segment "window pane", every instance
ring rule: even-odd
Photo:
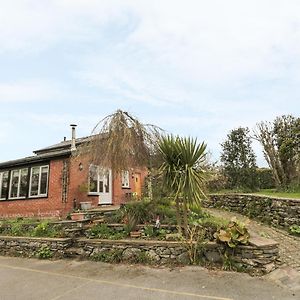
[[[128,170],[126,171],[122,171],[121,175],[122,187],[129,187],[129,172]]]
[[[31,185],[30,196],[37,196],[38,194],[39,177],[39,173],[40,169],[39,167],[33,167],[31,171]]]
[[[48,167],[42,167],[41,170],[41,179],[40,194],[45,195],[47,194],[48,176]]]
[[[98,179],[97,181],[98,176],[97,171],[97,167],[93,165],[90,166],[89,183],[89,191],[92,192],[97,192],[97,183]]]
[[[8,178],[9,172],[7,171],[5,172],[0,173],[2,174],[2,179],[0,189],[0,198],[5,198],[7,197],[8,187]]]
[[[19,170],[13,170],[12,172],[11,179],[11,183],[10,198],[13,198],[18,197],[18,191],[19,175]]]
[[[105,178],[106,176],[105,181],[106,181],[105,188],[105,192],[108,193],[109,193],[110,188],[109,183],[109,171],[108,170],[106,174]]]
[[[20,184],[19,197],[26,197],[27,195],[28,179],[28,170],[27,168],[25,169],[21,169],[21,177]]]
[[[99,192],[102,193],[103,191],[103,187],[104,185],[102,180],[100,181],[99,182]]]

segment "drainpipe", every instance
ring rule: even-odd
[[[71,124],[72,132],[71,147],[71,151],[74,152],[72,151],[76,151],[76,126],[78,125],[74,124]]]

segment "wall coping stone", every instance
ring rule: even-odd
[[[254,246],[258,248],[262,248],[269,247],[277,246],[279,243],[271,239],[263,238],[265,237],[255,236],[251,236],[249,240],[249,244]]]
[[[231,192],[227,193],[212,193],[207,196],[250,196],[260,198],[268,198],[273,200],[280,201],[284,200],[287,201],[291,201],[300,202],[300,199],[296,198],[289,198],[279,197],[267,195],[260,194],[244,193],[236,193]]]
[[[16,236],[0,236],[0,240],[24,240],[37,241],[41,241],[58,242],[70,242],[73,240],[70,238],[55,238],[37,237],[30,237],[22,236],[24,237]]]

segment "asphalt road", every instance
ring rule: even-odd
[[[70,260],[46,261],[20,258],[0,257],[0,300],[35,300],[100,299],[106,300],[119,299],[132,300],[139,299],[175,300],[179,299],[228,300],[251,300],[255,299],[260,300],[276,299],[280,300],[295,299],[300,299],[300,295],[286,288],[280,287],[265,278],[251,277],[246,274],[229,272],[211,271],[198,267],[188,267],[171,269],[165,268],[152,268],[134,265],[113,265],[95,262]]]

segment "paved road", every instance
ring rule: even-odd
[[[61,261],[44,261],[31,259],[0,257],[0,300],[35,300],[99,299],[112,300],[118,299],[133,300],[142,299],[175,300],[179,299],[228,300],[263,300],[276,299],[280,300],[295,299],[300,299],[300,293],[278,286],[274,282],[261,278],[250,277],[246,274],[215,271],[211,271],[198,267],[188,267],[171,269],[161,268],[151,268],[134,265],[114,265],[84,261],[65,260]]]

